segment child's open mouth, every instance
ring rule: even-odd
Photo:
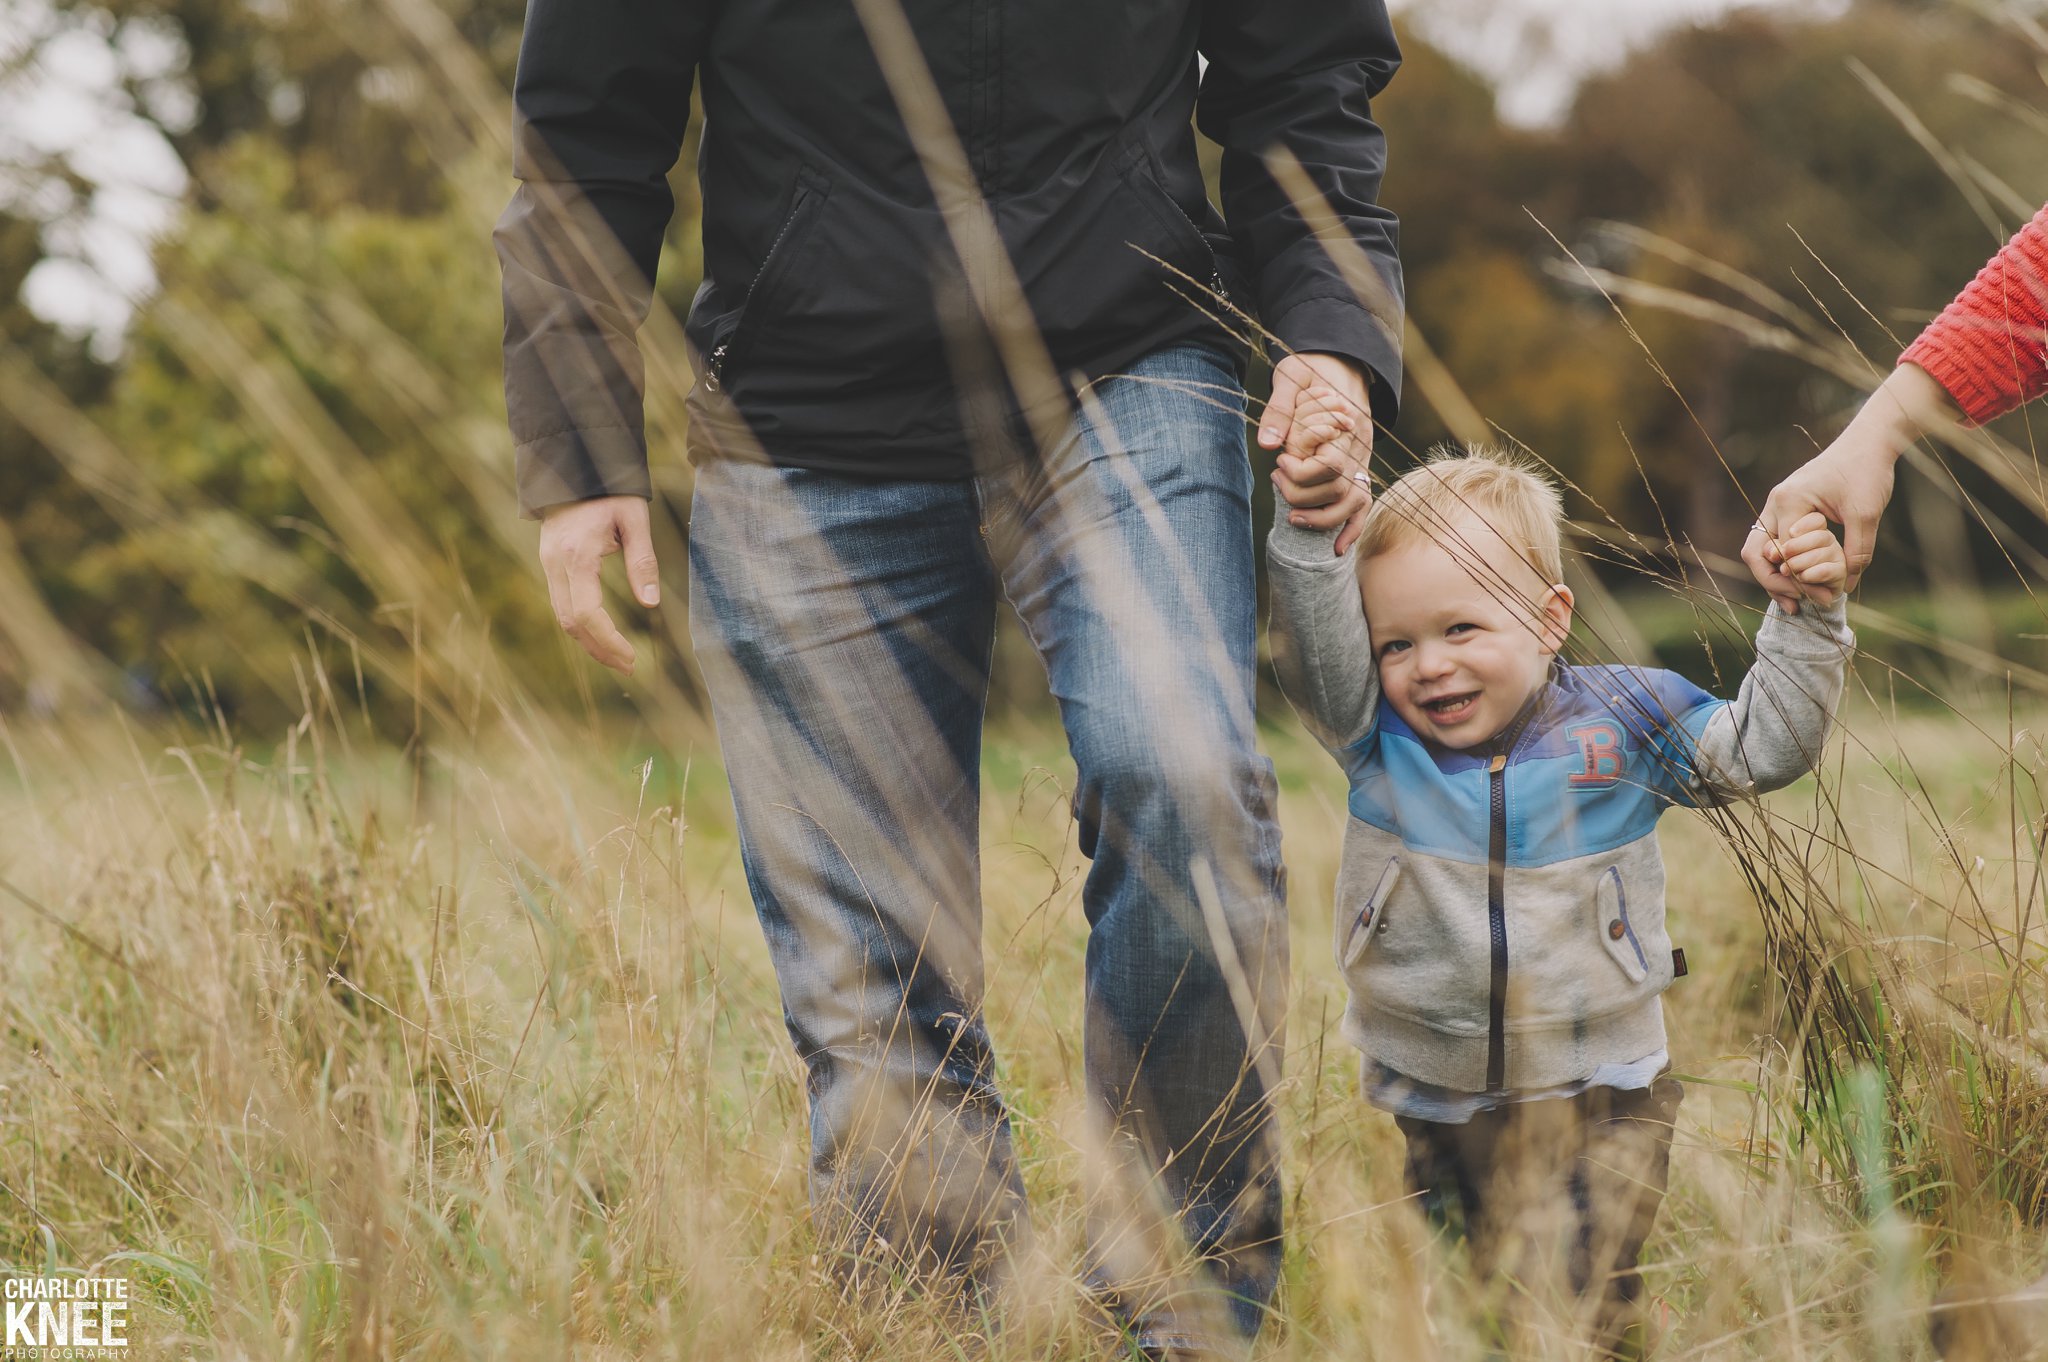
[[[1421,707],[1437,724],[1448,724],[1457,722],[1469,717],[1475,706],[1480,693],[1475,691],[1437,698],[1423,703]]]

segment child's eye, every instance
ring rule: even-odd
[[[1379,656],[1384,657],[1408,649],[1409,643],[1405,640],[1389,640],[1379,648]]]
[[[1467,621],[1451,625],[1446,632],[1448,636],[1455,636],[1468,631],[1475,631],[1480,627]]]

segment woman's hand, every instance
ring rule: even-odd
[[[1898,365],[1831,445],[1772,489],[1741,552],[1757,581],[1788,614],[1797,614],[1802,584],[1781,570],[1785,536],[1813,512],[1843,526],[1846,574],[1841,590],[1853,590],[1872,560],[1876,529],[1894,488],[1894,466],[1906,449],[1929,430],[1960,420],[1961,412],[1937,382],[1915,364]]]

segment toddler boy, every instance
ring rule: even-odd
[[[1654,825],[1666,807],[1710,805],[1784,786],[1814,767],[1840,696],[1853,638],[1845,623],[1843,550],[1817,514],[1793,527],[1779,546],[1784,569],[1813,603],[1792,617],[1772,605],[1757,636],[1757,659],[1733,703],[1713,697],[1670,671],[1562,663],[1574,599],[1562,582],[1559,492],[1534,469],[1495,454],[1439,457],[1399,478],[1372,506],[1356,544],[1335,556],[1332,531],[1298,528],[1281,499],[1269,541],[1273,656],[1285,694],[1350,777],[1349,817],[1337,887],[1335,945],[1350,993],[1343,1031],[1362,1052],[1367,1100],[1394,1115],[1407,1143],[1406,1179],[1434,1223],[1466,1238],[1481,1278],[1559,1288],[1601,1357],[1641,1348],[1639,1254],[1663,1195],[1680,1084],[1670,1077],[1660,994],[1685,967],[1665,931],[1665,880]]]

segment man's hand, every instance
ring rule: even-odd
[[[1894,465],[1905,449],[1929,430],[1959,419],[1961,412],[1937,382],[1917,365],[1899,364],[1830,446],[1772,489],[1743,548],[1742,557],[1758,581],[1787,613],[1796,614],[1800,597],[1799,584],[1778,569],[1784,557],[1780,540],[1796,522],[1816,511],[1844,527],[1846,578],[1842,590],[1853,590],[1872,560],[1877,525],[1894,489]]]
[[[1369,466],[1372,450],[1372,423],[1366,377],[1348,360],[1330,353],[1306,353],[1285,356],[1274,369],[1271,397],[1260,422],[1259,444],[1278,453],[1273,481],[1276,493],[1291,506],[1290,524],[1321,530],[1343,525],[1334,545],[1335,554],[1342,555],[1359,534],[1370,502]]]
[[[616,552],[624,554],[627,576],[635,598],[650,608],[659,602],[658,570],[651,540],[648,500],[636,495],[618,495],[562,504],[545,510],[538,548],[554,612],[562,628],[597,661],[627,676],[632,673],[636,652],[603,608],[600,561]]]

